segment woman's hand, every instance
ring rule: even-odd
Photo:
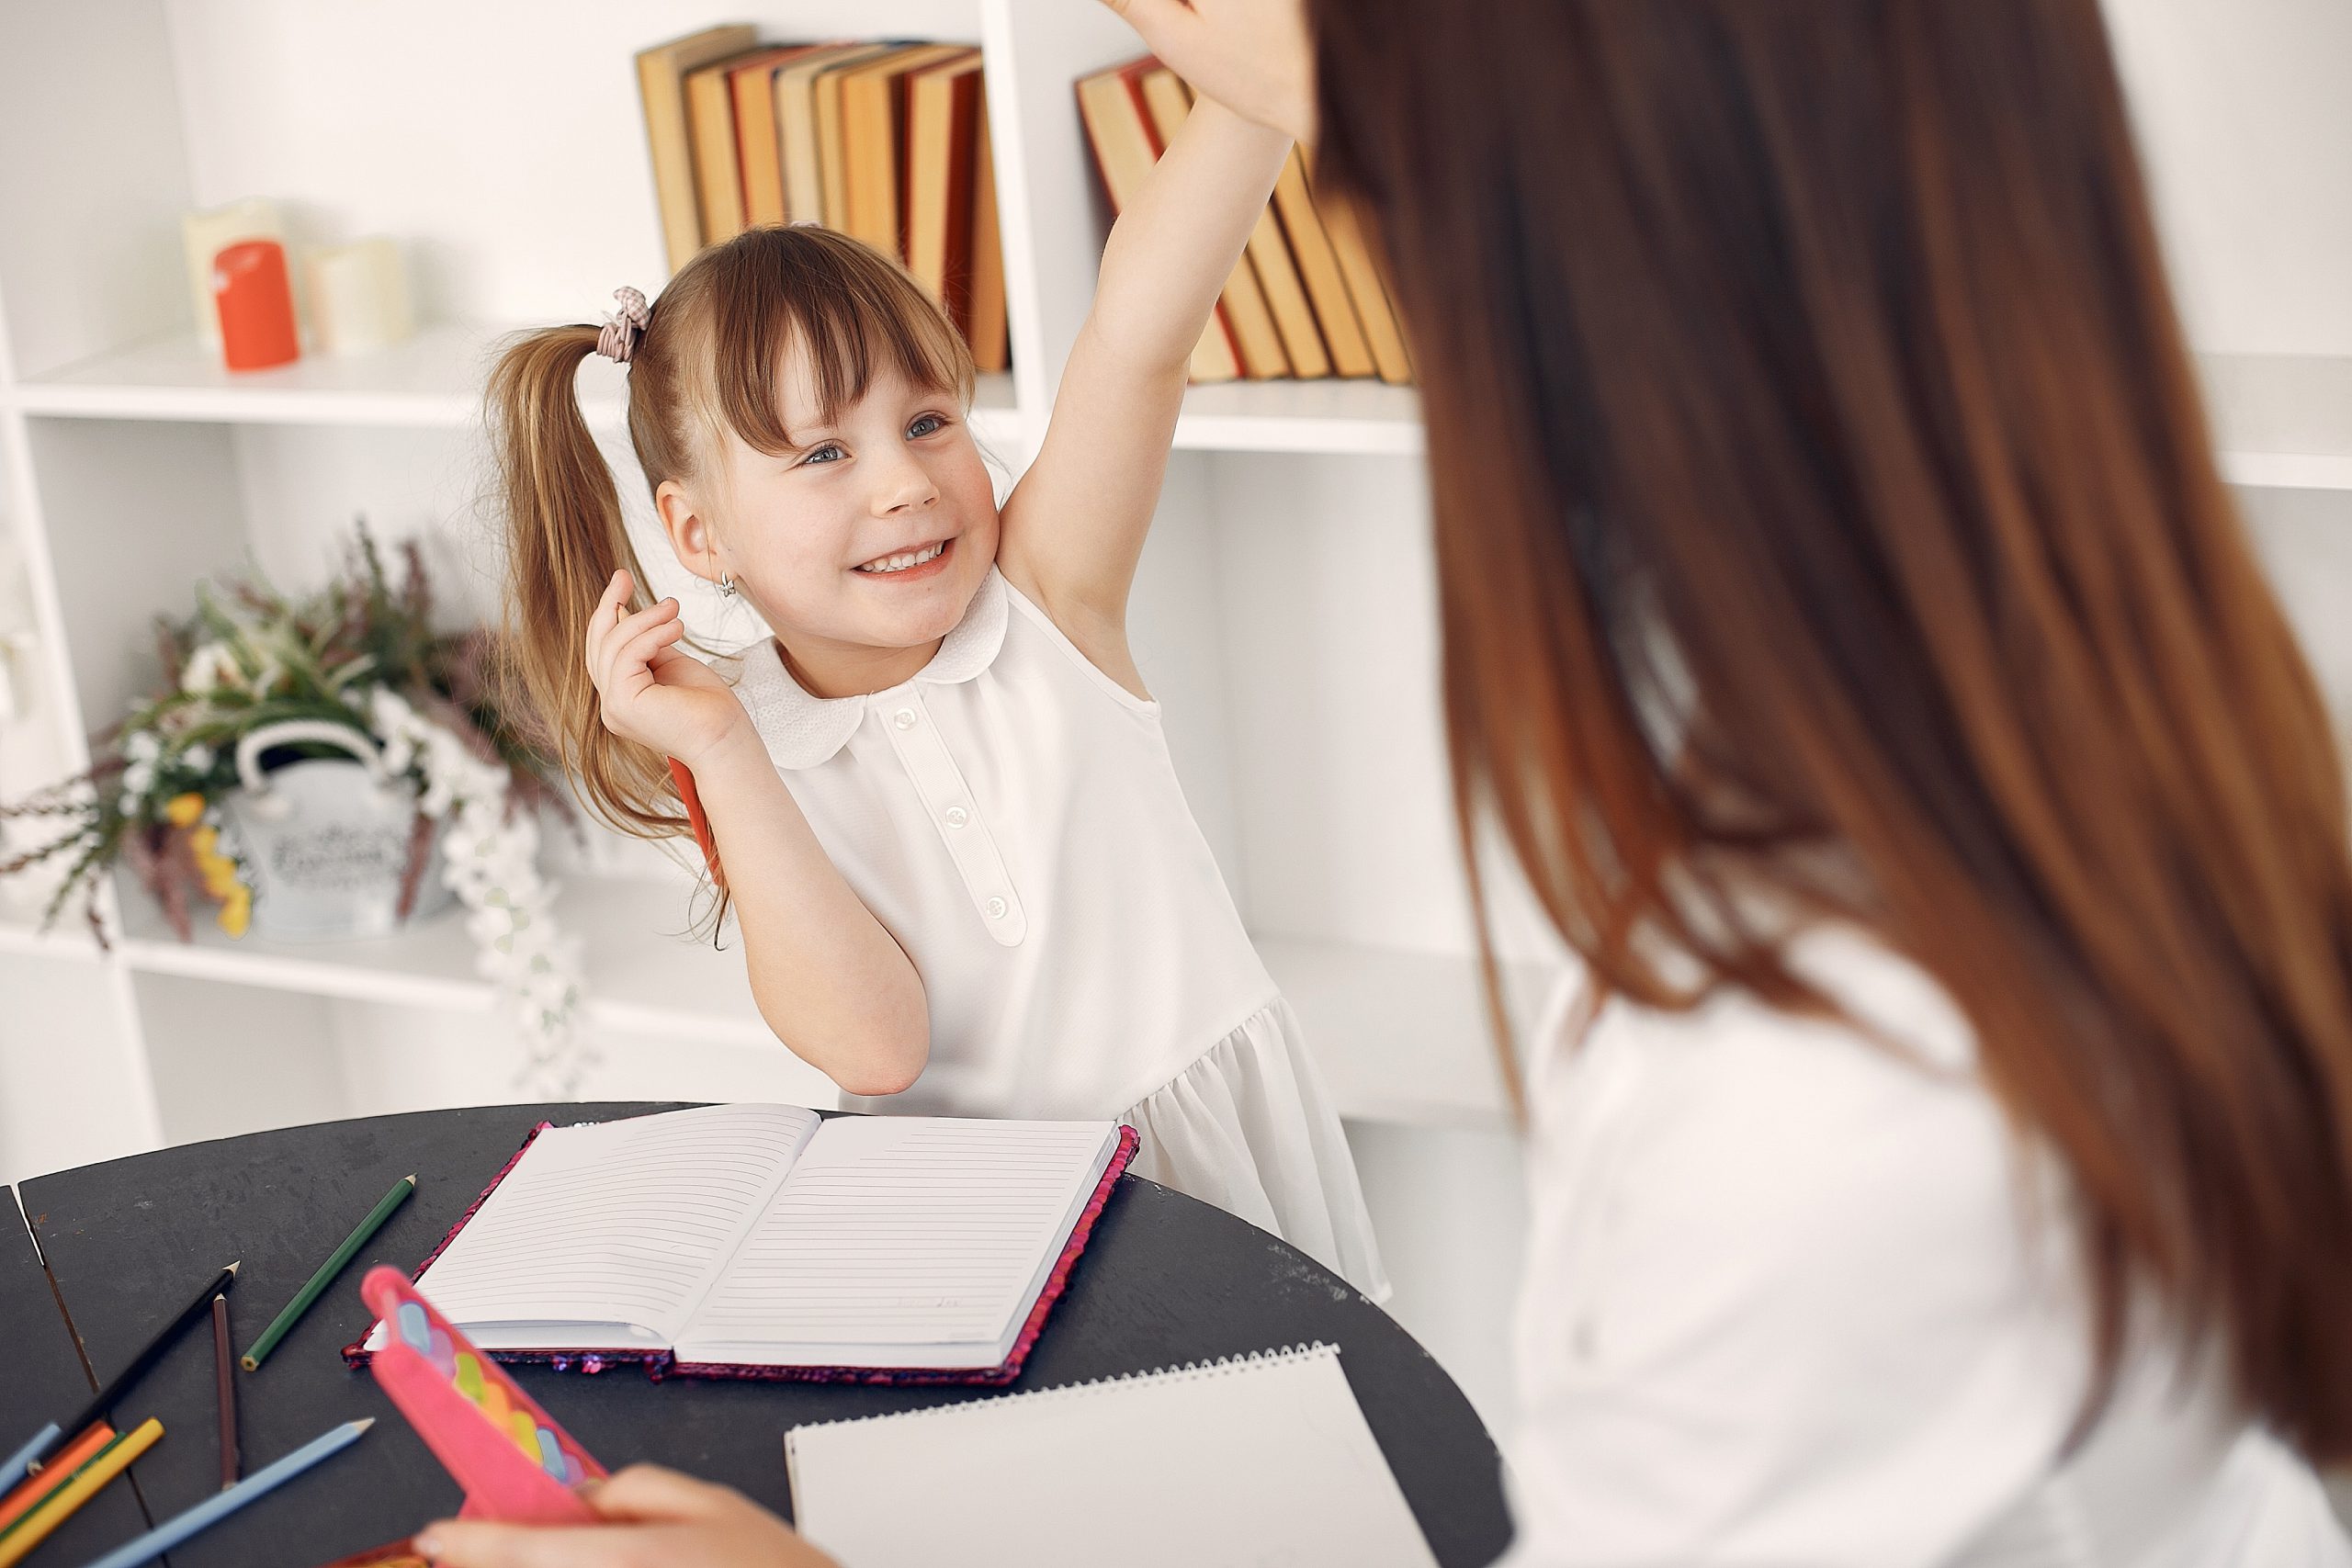
[[[718,673],[673,646],[685,635],[678,601],[671,598],[632,615],[626,609],[634,586],[628,571],[616,570],[591,617],[584,652],[587,669],[599,694],[602,721],[614,733],[693,766],[749,725],[749,716],[732,691]]]
[[[1303,145],[1312,145],[1316,130],[1313,57],[1302,0],[1102,0],[1137,30],[1152,51],[1200,94],[1212,97],[1246,118],[1286,134]]]
[[[582,1495],[607,1522],[593,1527],[539,1527],[453,1520],[435,1523],[417,1534],[416,1549],[446,1568],[839,1568],[832,1560],[808,1544],[781,1520],[731,1489],[701,1482],[663,1468],[637,1464]]]

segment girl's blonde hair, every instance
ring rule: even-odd
[[[821,422],[859,398],[886,366],[914,384],[970,401],[974,371],[967,348],[942,310],[895,262],[863,243],[819,227],[759,227],[701,252],[663,289],[628,360],[628,430],[650,490],[700,475],[730,429],[754,449],[779,455],[794,446],[778,405],[778,380],[788,350],[805,344],[813,367]],[[582,323],[524,333],[505,344],[486,389],[507,544],[500,670],[513,712],[527,716],[537,742],[579,782],[588,809],[616,829],[640,838],[675,838],[689,830],[665,758],[605,729],[583,657],[590,615],[616,569],[627,567],[635,584],[631,611],[650,605],[646,575],[626,531],[615,478],[590,434],[574,392],[578,365],[597,348],[600,328]]]

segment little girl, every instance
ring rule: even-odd
[[[1259,960],[1184,798],[1124,628],[1130,587],[1161,482],[1193,346],[1270,193],[1288,142],[1204,99],[1114,231],[1038,456],[1001,509],[967,423],[974,372],[950,321],[891,260],[817,227],[759,228],[697,255],[649,308],[628,289],[614,321],[533,333],[504,353],[489,387],[508,503],[510,657],[593,808],[623,830],[661,838],[686,830],[665,755],[692,773],[740,926],[754,998],[775,1034],[867,1110],[1002,1117],[1125,1119],[1142,1137],[1135,1170],[1280,1234],[1377,1299],[1387,1290],[1343,1134],[1291,1013]],[[592,351],[628,366],[628,428],[668,543],[685,569],[756,608],[775,637],[713,667],[686,654],[678,603],[647,604],[613,479],[579,413],[572,379]]]

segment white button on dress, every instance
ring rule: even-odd
[[[772,642],[720,662],[832,863],[912,958],[925,987],[933,1035],[927,1069],[904,1094],[844,1102],[875,1111],[1023,1118],[1125,1119],[1142,1137],[1134,1171],[1216,1204],[1286,1238],[1377,1299],[1388,1292],[1340,1122],[1292,1015],[1253,949],[1170,761],[1157,705],[1136,697],[1091,664],[1038,608],[992,570],[960,623],[911,682],[868,696],[820,700],[795,682]]]

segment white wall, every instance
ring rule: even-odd
[[[2204,352],[2352,355],[2352,4],[2345,0],[2106,0],[2107,15],[2155,194],[2178,297],[2194,343]]]

